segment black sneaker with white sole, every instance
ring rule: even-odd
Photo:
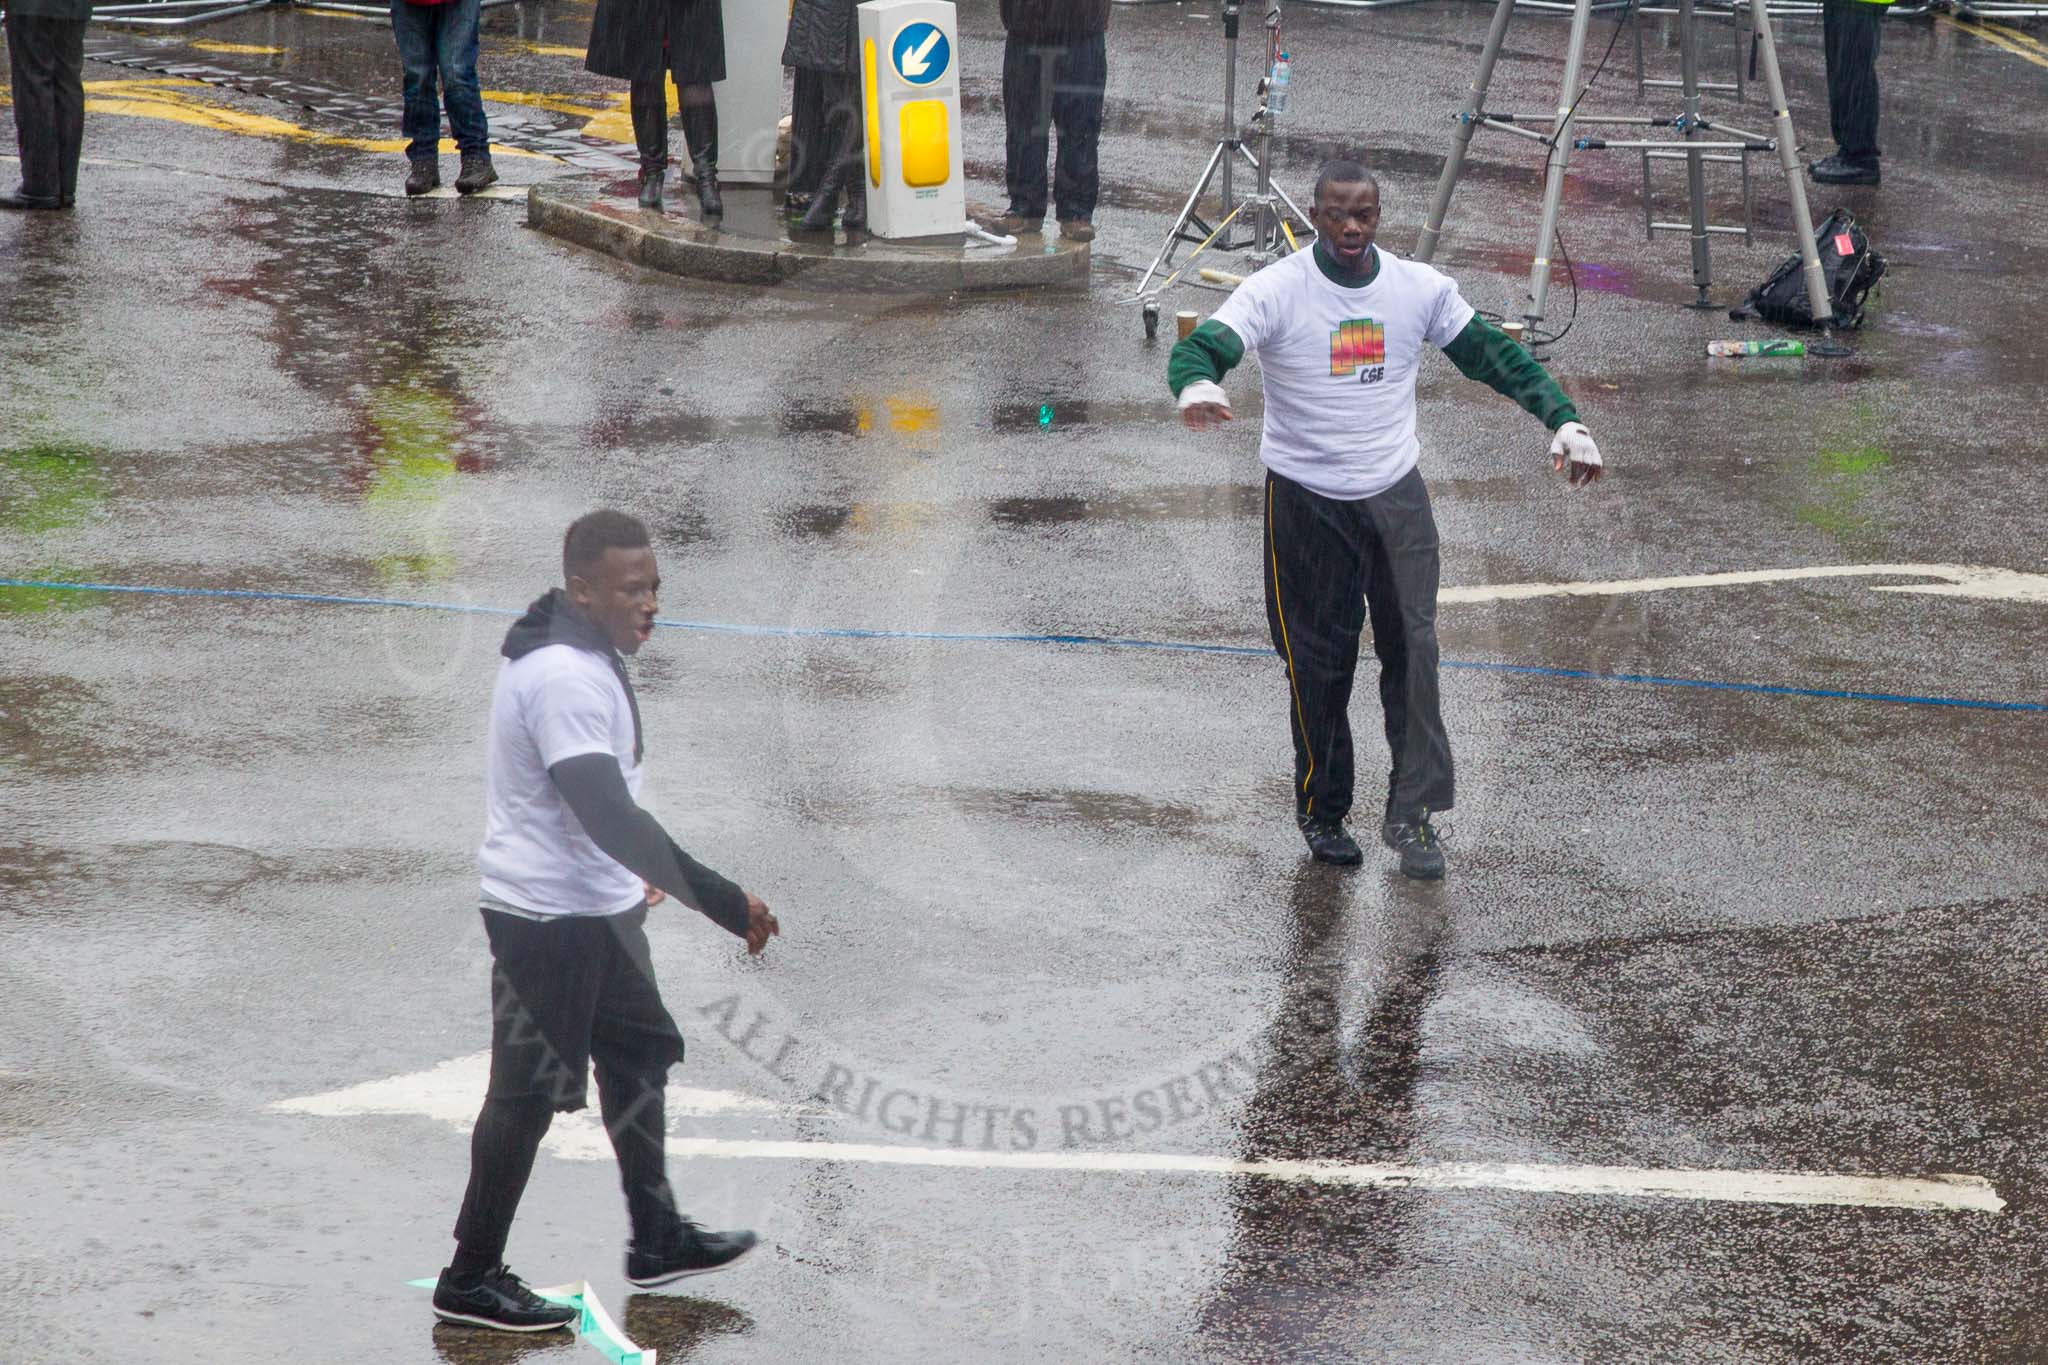
[[[686,1277],[714,1272],[731,1266],[753,1251],[759,1241],[751,1230],[711,1231],[683,1219],[679,1233],[663,1251],[645,1251],[630,1246],[626,1257],[625,1274],[629,1283],[638,1288],[654,1288]]]
[[[514,1332],[541,1332],[572,1326],[580,1316],[575,1308],[549,1302],[532,1291],[502,1263],[494,1269],[468,1279],[456,1277],[451,1268],[442,1270],[433,1298],[434,1313],[444,1321]]]
[[[1400,854],[1402,873],[1411,879],[1436,880],[1445,877],[1446,864],[1442,846],[1425,810],[1412,823],[1389,819],[1383,823],[1382,838],[1387,847]]]

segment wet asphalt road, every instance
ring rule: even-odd
[[[2030,1360],[2047,1358],[2043,1033],[2048,783],[2041,714],[1452,669],[1444,690],[1462,775],[1443,885],[1407,885],[1376,850],[1350,874],[1307,866],[1288,817],[1284,676],[1270,656],[673,630],[635,663],[650,742],[649,797],[682,842],[777,906],[787,933],[758,964],[687,913],[656,928],[658,969],[692,1051],[674,1080],[773,1106],[673,1117],[677,1136],[1429,1164],[1450,1161],[1985,1177],[2008,1206],[1994,1214],[1522,1193],[1348,1189],[1228,1175],[690,1159],[672,1174],[697,1217],[763,1232],[757,1263],[684,1294],[628,1294],[619,1269],[625,1219],[609,1162],[543,1157],[512,1241],[513,1265],[537,1284],[583,1277],[664,1360]],[[193,103],[286,121],[325,142],[96,111],[77,215],[0,224],[0,563],[11,578],[312,593],[514,609],[550,583],[561,526],[594,504],[628,507],[655,527],[669,621],[1262,645],[1256,391],[1244,374],[1230,433],[1181,433],[1127,293],[1214,138],[1215,11],[1118,8],[1093,289],[959,303],[743,291],[655,278],[527,232],[517,202],[402,201],[387,128],[208,86]],[[575,1361],[588,1347],[437,1329],[411,1280],[440,1266],[467,1162],[461,1131],[426,1115],[307,1116],[272,1104],[434,1067],[486,1043],[488,959],[472,905],[484,711],[502,618],[447,610],[0,589],[0,1284],[16,1307],[0,1360]],[[1636,162],[1583,158],[1565,218],[1579,317],[1553,362],[1609,456],[1612,478],[1579,494],[1550,478],[1535,423],[1433,362],[1420,419],[1451,586],[1861,563],[2042,570],[2046,69],[1942,21],[1887,28],[1884,188],[1815,196],[1853,206],[1894,268],[1853,360],[1709,366],[1695,357],[1726,319],[1689,312],[1683,242],[1640,243]],[[1879,592],[1853,577],[1624,596],[1446,604],[1447,660],[1804,688],[2040,704],[2043,603]],[[1297,86],[1282,175],[1304,194],[1318,156],[1356,146],[1383,172],[1390,248],[1410,249],[1486,19],[1481,6],[1437,3],[1371,14],[1290,8]],[[395,99],[389,36],[375,24],[267,13],[129,47]],[[1522,147],[1482,142],[1441,259],[1482,307],[1518,301],[1538,187]],[[619,89],[545,48],[581,42],[587,5],[490,10],[483,85],[596,105]],[[972,0],[962,17],[972,198],[993,203],[1001,162],[995,4]],[[1555,95],[1564,26],[1530,19],[1511,33],[1502,92],[1541,108]],[[1760,179],[1758,245],[1715,247],[1726,302],[1789,251],[1782,193]],[[1800,127],[1823,149],[1818,25],[1789,24],[1782,45]],[[1368,686],[1357,711],[1363,807],[1382,757]],[[1594,99],[1628,103],[1626,39]],[[562,173],[506,155],[510,183]],[[282,53],[190,50],[191,37]]]

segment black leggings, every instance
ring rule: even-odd
[[[458,1246],[450,1268],[461,1278],[486,1272],[502,1262],[510,1229],[540,1146],[552,1120],[553,1105],[545,1096],[511,1099],[487,1098],[472,1135],[470,1179],[454,1231]],[[597,1074],[601,1113],[618,1161],[635,1245],[647,1250],[672,1244],[679,1219],[665,1171],[665,1106],[662,1080],[631,1075],[599,1065]]]

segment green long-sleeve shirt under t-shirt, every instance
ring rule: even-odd
[[[1428,267],[1370,249],[1363,273],[1346,272],[1319,243],[1251,276],[1213,317],[1176,344],[1168,360],[1168,382],[1177,398],[1192,383],[1218,384],[1251,348],[1259,353],[1266,386],[1266,463],[1330,497],[1368,496],[1391,481],[1385,471],[1413,464],[1414,387],[1422,341],[1436,342],[1462,374],[1497,390],[1553,429],[1580,419],[1570,399],[1526,349],[1472,313],[1448,278]]]

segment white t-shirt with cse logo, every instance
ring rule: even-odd
[[[1231,329],[1260,363],[1265,391],[1261,459],[1271,470],[1325,497],[1351,501],[1379,494],[1404,477],[1419,462],[1415,392],[1423,345],[1448,346],[1475,316],[1451,279],[1426,264],[1404,260],[1376,247],[1379,271],[1363,289],[1341,286],[1326,276],[1307,247],[1253,273],[1212,316]]]

